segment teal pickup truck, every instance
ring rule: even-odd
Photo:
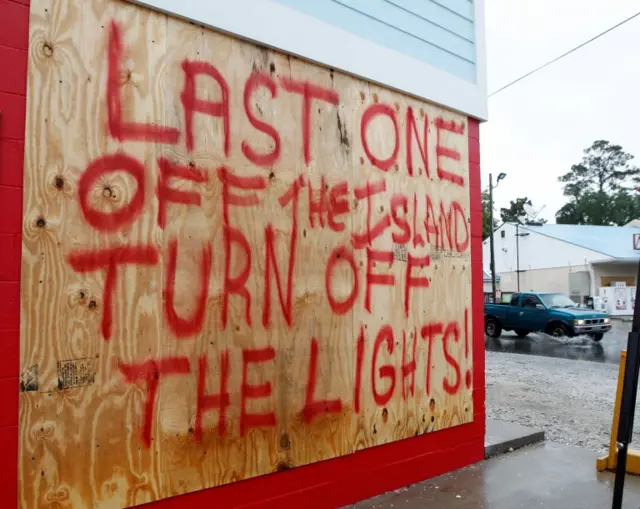
[[[507,331],[514,330],[519,337],[523,337],[532,332],[543,332],[556,337],[573,336],[584,334],[588,335],[595,341],[600,341],[611,328],[611,320],[607,314],[588,309],[580,308],[566,295],[559,293],[541,293],[524,292],[512,294],[509,302],[498,304],[485,304],[485,335],[497,339],[505,329]]]

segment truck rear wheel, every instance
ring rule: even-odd
[[[499,322],[494,318],[490,317],[490,318],[485,319],[485,334],[492,338],[499,338],[502,332],[502,328]]]

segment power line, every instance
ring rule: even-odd
[[[558,61],[610,32],[639,16],[640,16],[640,12],[638,12],[618,23],[572,49],[536,68],[502,87],[488,95],[489,98],[508,88],[542,69]]]

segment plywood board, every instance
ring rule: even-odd
[[[19,492],[21,507],[118,508],[132,506],[345,455],[363,449],[472,422],[471,288],[467,121],[463,116],[357,79],[149,10],[113,0],[39,0],[31,5],[23,232]]]

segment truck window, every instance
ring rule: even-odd
[[[502,304],[510,304],[512,298],[513,292],[502,292],[500,302]]]
[[[526,308],[531,308],[535,309],[537,305],[541,303],[540,299],[536,296],[532,295],[526,295],[528,296],[524,296],[521,303],[521,307]]]
[[[510,304],[512,306],[518,306],[518,303],[520,295],[519,293],[514,293],[513,295],[512,293]]]

